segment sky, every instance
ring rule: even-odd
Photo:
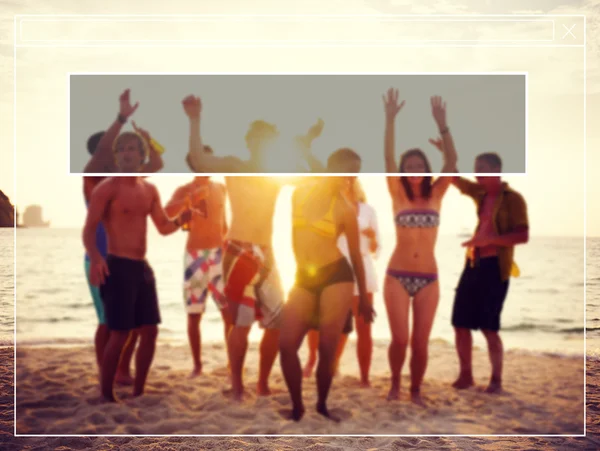
[[[22,14],[34,11],[38,14],[83,13],[140,13],[139,8],[111,0],[98,5],[89,1],[58,1],[51,4],[31,0],[17,3],[7,3],[1,25],[2,38],[0,48],[3,86],[11,87],[0,92],[0,141],[2,152],[0,168],[0,188],[23,210],[29,204],[43,204],[45,218],[60,227],[81,227],[85,215],[80,177],[69,175],[67,72],[370,72],[466,72],[507,71],[529,72],[529,113],[527,175],[507,178],[510,184],[522,192],[528,201],[533,233],[537,235],[561,235],[580,236],[583,232],[584,161],[583,156],[583,52],[582,48],[417,47],[275,48],[75,47],[67,48],[55,47],[19,48],[17,55],[17,153],[16,190],[13,151],[13,100],[12,19],[5,14]],[[528,11],[524,10],[521,2],[453,2],[447,1],[419,2],[418,6],[403,0],[388,1],[304,2],[300,5],[260,1],[249,4],[238,2],[203,2],[202,6],[191,4],[148,2],[143,5],[145,14],[171,13],[176,10],[194,13],[212,13],[401,14],[515,13],[588,14],[587,89],[587,156],[588,235],[600,236],[600,210],[594,207],[600,194],[600,182],[592,169],[600,164],[596,150],[600,144],[600,131],[594,126],[600,117],[600,69],[598,25],[600,2],[595,0],[566,4],[555,1],[528,2]],[[474,225],[473,205],[451,190],[444,203],[442,233],[457,233]],[[382,216],[391,210],[382,179],[364,180],[365,188]],[[153,177],[164,199],[189,175],[176,178]],[[323,34],[326,38],[347,32],[347,26],[331,24]],[[395,27],[376,27],[378,38],[396,37]],[[457,141],[460,169],[467,172],[473,164],[467,157],[461,159],[461,142]],[[251,28],[255,36],[271,37],[266,26]],[[430,25],[423,30],[430,36],[442,35],[444,31]],[[398,138],[397,154],[414,144]],[[497,143],[507,131],[502,123],[497,123]],[[427,152],[435,168],[438,151],[428,148]],[[247,28],[231,39],[249,38]],[[181,162],[187,148],[167,150],[174,153],[181,152]],[[243,131],[232,131],[233,139],[243,136]],[[496,107],[492,100],[485,108],[492,112]],[[136,25],[118,28],[130,32]],[[104,122],[110,124],[113,113]],[[375,153],[381,154],[376,142]],[[104,106],[112,100],[103,99]]]
[[[205,143],[210,144],[218,155],[236,155],[245,159],[249,155],[243,140],[249,124],[258,118],[276,124],[281,134],[280,143],[291,143],[294,136],[303,134],[321,117],[325,124],[322,136],[313,145],[313,153],[324,162],[331,152],[342,147],[351,147],[362,157],[364,173],[384,172],[383,143],[385,117],[382,96],[390,86],[398,89],[405,106],[396,118],[398,145],[433,150],[427,140],[438,136],[438,130],[431,113],[430,95],[440,95],[447,104],[449,124],[452,128],[453,138],[460,143],[461,157],[471,162],[482,148],[499,153],[503,159],[505,173],[525,173],[526,117],[526,75],[339,75],[289,75],[71,75],[70,80],[70,172],[81,173],[89,158],[84,146],[89,136],[107,127],[114,118],[119,96],[125,89],[130,88],[132,101],[141,104],[131,119],[150,132],[165,148],[176,150],[163,154],[164,166],[162,172],[171,173],[191,172],[180,155],[189,144],[189,123],[180,101],[190,93],[202,98],[202,134]],[[274,159],[267,172],[290,172],[289,156],[281,160]],[[433,166],[439,171],[442,165],[441,154],[431,152]],[[287,147],[283,147],[277,151],[286,154]]]

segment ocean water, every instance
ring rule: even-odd
[[[0,228],[0,346],[12,344],[14,331],[14,229],[10,228]]]
[[[512,280],[502,317],[504,347],[563,354],[582,354],[584,349],[584,238],[562,238],[532,237],[528,245],[518,247],[516,255],[523,276]],[[80,229],[17,229],[17,282],[16,334],[18,344],[91,344],[97,321],[84,273],[84,253]],[[185,231],[166,237],[160,236],[149,223],[148,259],[155,271],[162,318],[159,340],[186,343],[186,321],[182,296],[183,251],[186,237]],[[431,337],[453,342],[453,334],[450,319],[454,290],[462,269],[464,252],[460,246],[461,237],[440,235],[436,252],[440,271],[441,297]],[[588,351],[598,355],[600,339],[600,239],[589,238],[587,243],[588,267],[587,318],[588,336]],[[0,230],[0,247],[2,254],[0,265],[0,339],[6,339],[12,334],[12,263],[13,230]],[[275,234],[274,248],[284,284],[288,288],[292,285],[295,269],[288,233]],[[204,341],[222,341],[222,327],[220,315],[211,300],[201,325]],[[390,334],[381,292],[376,296],[375,307],[378,315],[373,327],[374,339],[389,339]],[[396,238],[389,233],[381,235],[384,251],[376,263],[381,285],[388,259]],[[258,340],[262,334],[256,325],[251,332],[251,340]],[[485,344],[481,334],[475,334],[475,344],[481,346]]]

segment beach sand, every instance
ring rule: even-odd
[[[235,404],[220,392],[228,386],[224,347],[218,344],[205,346],[203,357],[205,374],[195,379],[189,379],[190,360],[188,347],[159,344],[144,397],[130,398],[131,387],[118,388],[117,393],[125,399],[121,405],[100,403],[93,351],[92,347],[54,348],[19,348],[17,355],[17,434],[269,434],[582,434],[584,418],[583,399],[583,358],[567,358],[508,352],[505,365],[505,394],[491,395],[480,392],[489,378],[489,365],[486,353],[482,349],[474,352],[476,387],[458,392],[449,386],[456,375],[457,364],[453,346],[436,340],[431,345],[429,366],[422,389],[427,408],[411,404],[405,390],[401,402],[387,402],[388,372],[385,342],[375,344],[372,369],[372,388],[362,389],[358,386],[355,344],[350,342],[345,352],[340,375],[334,381],[328,405],[342,416],[343,422],[336,424],[316,414],[313,410],[316,398],[314,378],[305,379],[304,392],[307,414],[301,423],[286,421],[278,412],[291,406],[278,363],[274,367],[271,381],[272,397],[258,397],[254,389],[257,373],[258,352],[256,344],[250,346],[246,367],[247,397],[242,404]],[[403,376],[403,387],[407,386],[408,378]]]
[[[309,451],[422,449],[427,450],[467,450],[488,451],[501,450],[600,449],[600,361],[587,360],[587,437],[313,437],[43,437],[13,437],[13,348],[0,348],[0,449],[5,450],[117,450],[208,450],[213,449],[263,451],[304,449]],[[93,414],[97,411],[96,419],[103,417],[106,424],[111,422],[101,406],[76,398],[69,403],[70,417],[52,416],[52,410],[63,412],[68,408],[49,397],[62,393],[76,392],[91,383],[92,371],[91,348],[49,349],[19,349],[19,371],[29,371],[36,366],[44,377],[38,384],[42,387],[50,382],[58,383],[65,388],[48,393],[29,393],[30,401],[47,400],[38,407],[28,407],[22,415],[18,414],[18,424],[26,423],[26,418],[47,429],[53,429],[52,425],[62,424],[85,428],[94,423]],[[569,420],[562,410],[565,405],[557,401],[555,408],[551,398],[565,399],[557,396],[572,392],[572,404],[583,396],[562,373],[566,368],[582,380],[581,361],[546,357],[513,357],[509,354],[507,361],[507,391],[519,394],[523,406],[530,402],[537,406],[545,406],[553,413],[545,417],[539,416],[539,423],[553,428],[560,424],[570,424],[579,429],[581,421],[577,418]],[[180,361],[185,368],[185,348],[163,348],[159,349],[156,366],[149,379],[149,389],[161,381],[174,388],[181,387],[180,399],[186,394],[199,394],[214,382],[198,383],[195,388],[185,381],[177,381],[176,376],[185,376],[186,370],[159,371],[158,366],[166,364],[158,359],[167,359],[174,366],[174,361]],[[164,426],[177,407],[175,400],[177,395],[173,393],[142,414],[142,409],[129,406],[121,416],[113,415],[112,421],[125,423],[133,418],[156,412],[163,419],[151,424]],[[460,402],[454,401],[455,415],[434,422],[456,424],[469,415],[473,424],[489,422],[491,407],[468,413],[465,407],[459,408]],[[432,367],[428,372],[429,383],[426,387],[444,386],[444,382],[452,379],[455,370],[454,366],[438,381],[433,380],[431,375],[439,373]],[[382,421],[373,419],[373,414],[350,407],[361,419],[360,424],[374,426]],[[433,418],[440,413],[438,408],[438,414],[432,413],[398,421],[398,424],[422,423],[424,418]],[[332,406],[346,405],[338,394],[342,389],[336,380],[332,395]],[[515,371],[526,362],[538,362],[545,359],[547,364],[537,364],[538,370]],[[514,428],[530,412],[531,408],[516,412],[511,422]],[[227,404],[212,416],[222,419],[232,418]],[[494,411],[508,411],[502,397],[495,397]],[[437,357],[439,345],[433,344],[432,364],[449,357]],[[476,398],[491,400],[473,392],[456,395],[471,400]],[[512,388],[519,373],[522,379],[517,382],[528,386],[530,390]],[[259,412],[255,406],[256,425],[270,414]],[[546,379],[554,379],[553,393],[542,385]],[[476,374],[480,383],[486,375],[485,368],[478,367]],[[380,344],[377,348],[375,367],[382,366]],[[197,425],[209,421],[210,416],[197,415]],[[380,412],[388,409],[381,398],[382,392],[378,391]],[[411,409],[404,400],[396,409]],[[579,407],[573,406],[572,410],[582,417],[580,402]],[[534,393],[544,393],[541,400],[534,401]],[[428,397],[442,397],[442,392],[435,395],[428,389]],[[26,392],[19,388],[20,405]],[[348,352],[344,362],[347,366],[352,355]],[[58,367],[53,370],[48,362],[58,362]],[[72,374],[65,376],[65,369],[70,367]],[[32,388],[33,383],[24,380],[23,384]],[[213,383],[215,387],[223,385],[220,380]],[[90,398],[94,396],[93,388],[89,387]],[[206,358],[207,372],[216,371],[210,369]],[[76,374],[75,368],[87,375]],[[311,417],[311,426],[318,421]],[[255,356],[256,350],[252,348],[251,355]],[[484,356],[478,351],[477,359]],[[278,417],[274,423],[282,424]],[[242,423],[238,418],[233,423]],[[197,400],[199,404],[208,400]],[[184,406],[180,400],[179,409]]]

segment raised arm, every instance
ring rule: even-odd
[[[429,140],[435,147],[442,152],[443,158],[443,165],[441,173],[454,173],[458,172],[457,167],[457,153],[455,149],[453,139],[447,124],[446,115],[446,103],[442,101],[441,97],[434,95],[431,99],[432,114],[437,125],[439,133],[441,137],[436,140]],[[443,196],[452,182],[454,177],[450,176],[442,176],[437,178],[433,186],[433,192],[435,196],[439,198]]]
[[[179,229],[182,223],[189,219],[191,215],[191,211],[187,210],[180,214],[174,219],[169,219],[161,204],[159,192],[154,185],[148,184],[149,187],[152,191],[153,202],[152,200],[151,218],[160,234],[165,235],[171,234]]]
[[[189,151],[186,160],[189,167],[195,172],[230,173],[245,172],[245,166],[240,159],[232,156],[226,157],[218,157],[208,152],[205,152],[201,136],[201,114],[202,106],[200,98],[190,95],[182,101],[184,110],[190,121],[190,130]]]
[[[113,153],[113,144],[120,132],[122,127],[139,106],[139,102],[132,106],[130,100],[130,90],[126,89],[121,95],[119,99],[119,112],[117,118],[103,135],[90,159],[84,169],[84,173],[93,173],[116,172],[116,166]]]
[[[296,141],[295,142],[296,146],[305,160],[308,164],[311,172],[320,173],[327,172],[326,168],[312,153],[312,142],[321,135],[324,125],[323,119],[319,119],[308,131],[305,135],[296,137]]]
[[[385,164],[387,173],[399,173],[397,164],[395,160],[395,118],[404,105],[405,101],[398,103],[399,93],[391,87],[383,97],[385,116],[384,154]],[[400,190],[398,180],[394,178],[387,177],[388,189],[392,195],[396,195]]]

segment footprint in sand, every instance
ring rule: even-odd
[[[84,423],[90,423],[96,426],[104,424],[107,422],[107,416],[99,412],[95,412],[90,415],[86,417]]]
[[[112,415],[113,420],[118,424],[124,424],[139,423],[140,419],[136,416],[130,413],[120,413]]]
[[[46,409],[41,409],[35,412],[35,416],[38,418],[42,418],[61,419],[71,417],[73,416],[75,409],[65,409],[48,408]]]

